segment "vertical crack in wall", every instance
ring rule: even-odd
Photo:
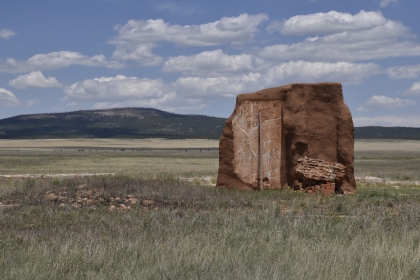
[[[242,181],[249,184],[256,189],[261,189],[260,181],[263,180],[263,189],[281,188],[285,176],[281,171],[286,169],[281,165],[286,163],[282,159],[282,153],[284,148],[284,144],[282,124],[282,107],[279,101],[275,102],[259,101],[246,101],[239,105],[238,111],[240,114],[236,115],[232,120],[234,133],[239,136],[234,146],[235,162],[234,166],[235,172]],[[261,124],[261,148],[259,145],[259,134]],[[259,125],[258,116],[261,111],[261,122]],[[260,164],[259,154],[261,154],[261,165]],[[261,176],[259,170],[261,166]]]

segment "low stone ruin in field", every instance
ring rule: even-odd
[[[310,193],[319,192],[324,194],[341,193],[341,190],[335,187],[341,185],[345,172],[345,166],[339,163],[329,163],[319,159],[312,159],[305,157],[297,160],[294,176],[295,179],[293,189],[303,191]]]
[[[357,190],[354,175],[354,128],[351,114],[343,98],[342,87],[340,83],[318,83],[314,84],[292,84],[284,86],[266,89],[252,93],[238,95],[235,108],[232,114],[225,124],[219,146],[219,167],[216,188],[221,188],[249,190],[280,189],[287,188],[298,189],[309,193],[313,192],[332,193],[353,193]]]

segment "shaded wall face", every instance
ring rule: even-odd
[[[287,186],[284,141],[282,125],[282,105],[279,100],[271,101],[250,101],[246,100],[237,107],[236,114],[232,120],[233,135],[235,135],[234,148],[234,160],[233,158],[234,171],[239,179],[257,189],[259,188],[259,160],[258,156],[259,152],[259,126],[258,113],[261,112],[261,164],[263,183],[263,189],[277,189]]]

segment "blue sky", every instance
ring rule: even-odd
[[[292,83],[333,81],[342,83],[345,99],[352,113],[355,125],[411,126],[420,127],[420,39],[419,0],[259,0],[224,1],[182,0],[175,1],[93,0],[1,0],[0,5],[0,119],[22,114],[73,111],[83,109],[101,109],[119,107],[150,107],[178,113],[227,117],[233,112],[236,94]]]

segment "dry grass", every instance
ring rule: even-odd
[[[416,152],[420,151],[420,141],[412,140],[371,140],[366,139],[362,140],[355,140],[355,154],[361,153],[370,152],[404,152],[409,153]]]
[[[219,142],[218,140],[196,139],[174,140],[160,139],[43,139],[21,140],[6,140],[0,139],[0,150],[48,150],[50,151],[56,149],[75,150],[83,148],[84,149],[97,149],[101,150],[106,149],[172,149],[213,148],[218,148]]]
[[[355,175],[359,177],[372,176],[382,178],[385,182],[390,181],[420,181],[420,141],[402,140],[375,140],[360,140],[355,142]]]
[[[4,203],[21,205],[17,207],[0,208],[1,253],[0,258],[0,278],[5,279],[257,279],[419,279],[420,237],[418,230],[420,219],[420,192],[408,196],[401,193],[390,193],[385,186],[365,189],[353,196],[313,196],[287,191],[247,192],[217,191],[213,188],[191,185],[182,181],[171,179],[144,179],[119,176],[103,178],[78,178],[58,180],[38,180],[22,179],[9,181],[13,186],[8,193],[1,196]],[[70,196],[76,193],[81,183],[96,189],[105,200],[130,194],[138,199],[131,209],[123,211],[110,210],[107,203],[75,209],[69,205],[59,206],[60,201],[45,199],[45,195],[51,191],[61,190],[65,187]],[[154,202],[142,204],[144,200]]]
[[[141,151],[124,150],[82,151],[6,151],[0,152],[0,174],[51,174],[74,173],[115,173],[125,175],[133,175],[145,177],[162,176],[198,177],[209,176],[215,177],[217,175],[218,157],[218,150],[189,150],[186,152],[183,148],[181,151],[177,150],[167,151],[163,150]]]
[[[77,171],[106,172],[117,172],[117,176],[44,179],[0,179],[0,201],[5,205],[20,205],[12,207],[0,206],[0,279],[270,279],[420,279],[420,241],[420,187],[413,184],[398,188],[389,184],[362,184],[355,196],[329,196],[309,195],[287,191],[242,192],[221,190],[201,185],[205,176],[208,183],[217,173],[218,151],[152,151],[146,152],[116,151],[86,152],[70,151],[62,152],[32,150],[27,153],[9,151],[0,153],[0,169],[2,173],[39,173],[45,171],[64,173]],[[388,167],[387,177],[397,177],[396,173],[406,170],[408,179],[414,179],[420,168],[419,155],[414,151],[389,150],[385,151],[361,151],[356,144],[356,174],[374,175]],[[80,189],[96,191],[94,195],[101,203],[83,203],[77,208],[57,198],[51,199],[51,193],[77,199]],[[137,199],[130,210],[110,210],[110,203],[118,197],[123,198],[128,195]]]

